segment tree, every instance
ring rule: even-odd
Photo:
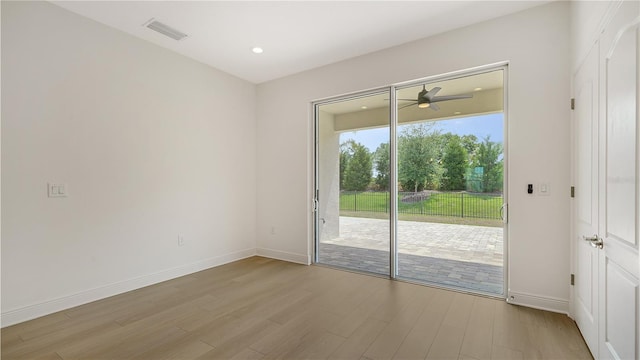
[[[479,146],[478,142],[478,138],[474,135],[470,134],[466,135],[464,135],[460,138],[462,146],[464,147],[467,153],[470,160],[474,160],[476,152]]]
[[[380,190],[386,191],[389,190],[390,182],[389,170],[390,168],[390,154],[389,143],[381,143],[373,154],[373,160],[376,173],[375,182],[378,186]]]
[[[442,165],[444,169],[444,173],[442,181],[442,188],[445,190],[464,190],[466,186],[465,175],[468,164],[468,157],[467,152],[461,143],[459,136],[451,136],[446,147]]]
[[[490,141],[490,136],[487,136],[479,146],[477,150],[476,158],[474,162],[474,166],[483,168],[482,175],[482,188],[483,192],[491,192],[502,191],[503,187],[503,163],[502,156],[503,149],[502,144]]]
[[[346,165],[344,172],[343,187],[345,190],[356,191],[364,191],[371,182],[372,174],[372,157],[368,149],[363,145],[354,141],[351,145],[353,152]]]
[[[435,123],[421,123],[423,124],[410,125],[406,126],[401,132],[398,142],[398,177],[404,189],[413,188],[414,192],[423,189],[426,185],[437,186],[442,172],[438,160],[438,141],[439,133],[433,129]]]
[[[349,161],[353,155],[353,150],[352,146],[355,142],[354,140],[350,139],[340,144],[339,180],[340,189],[342,190],[344,186],[344,175],[347,165]]]

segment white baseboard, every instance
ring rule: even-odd
[[[543,310],[569,315],[569,301],[566,299],[562,299],[542,296],[525,293],[522,293],[510,291],[506,301],[511,304],[520,305]]]
[[[5,327],[71,308],[88,303],[165,281],[197,272],[256,255],[255,248],[244,250],[215,257],[184,265],[154,273],[88,290],[75,294],[48,301],[41,303],[31,305],[1,313],[0,318],[1,327]]]
[[[311,260],[309,255],[305,255],[293,253],[285,252],[277,250],[268,249],[262,248],[258,248],[256,252],[257,255],[279,260],[281,260],[306,265],[310,265]]]

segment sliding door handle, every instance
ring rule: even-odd
[[[504,202],[500,209],[500,217],[504,224],[505,222],[505,225],[508,221],[508,205],[505,203]]]

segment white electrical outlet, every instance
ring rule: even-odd
[[[184,246],[185,242],[184,237],[181,235],[179,235],[178,238],[178,246]]]
[[[276,230],[274,226],[272,226],[270,231],[271,233],[271,235],[275,235],[276,234]]]

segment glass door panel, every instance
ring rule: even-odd
[[[389,112],[389,92],[381,92],[316,106],[316,183],[318,207],[316,222],[316,261],[320,264],[389,276],[390,268],[389,159]]]
[[[503,268],[503,223],[501,217],[501,208],[503,204],[504,164],[503,69],[490,72],[432,83],[425,83],[396,90],[397,104],[398,221],[397,226],[398,278],[496,295],[503,294],[504,279]]]

